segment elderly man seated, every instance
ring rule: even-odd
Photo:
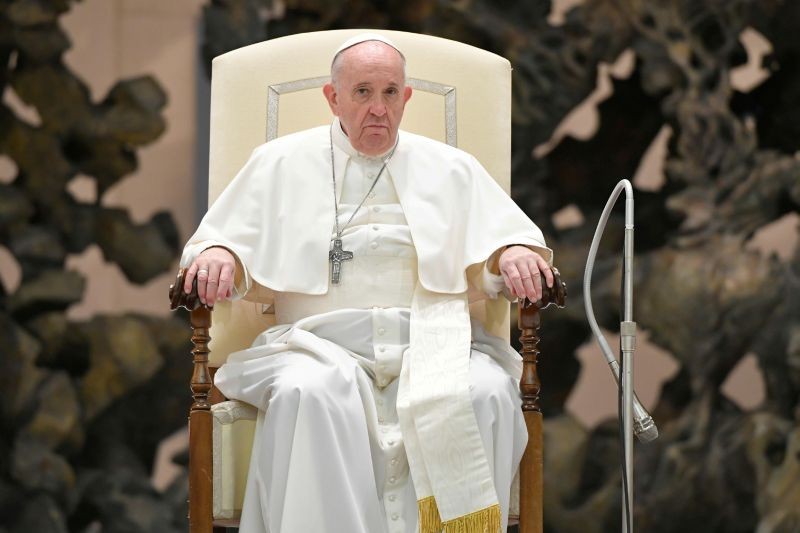
[[[322,89],[335,117],[330,125],[288,135],[256,148],[248,162],[210,209],[186,247],[181,265],[188,267],[184,290],[188,293],[196,276],[201,300],[208,304],[245,295],[253,280],[274,291],[277,325],[260,334],[251,348],[231,355],[215,376],[216,385],[225,395],[269,411],[257,426],[240,528],[243,533],[370,533],[497,532],[506,528],[511,483],[527,439],[519,398],[519,356],[502,340],[489,335],[469,317],[467,293],[470,284],[492,298],[497,296],[541,298],[542,283],[552,286],[551,255],[539,230],[496,184],[474,157],[455,148],[397,129],[412,91],[405,81],[405,57],[390,41],[380,35],[365,34],[345,42],[333,56],[330,82]],[[486,264],[468,281],[467,266]]]

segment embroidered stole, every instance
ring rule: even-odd
[[[491,471],[480,434],[470,395],[469,364],[471,349],[471,330],[466,293],[454,295],[426,291],[418,281],[412,300],[410,330],[410,347],[404,356],[396,405],[415,489],[418,498],[420,533],[498,533],[501,525],[501,513]]]

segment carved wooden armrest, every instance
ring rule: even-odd
[[[523,402],[522,411],[541,411],[538,401],[541,386],[536,368],[539,352],[537,346],[539,341],[538,332],[541,323],[539,311],[552,305],[563,308],[566,302],[567,288],[557,269],[553,267],[554,282],[552,287],[543,286],[541,301],[532,302],[526,298],[520,301],[518,305],[519,313],[518,326],[521,331],[520,340],[522,347],[521,353],[523,357],[523,372],[520,384]]]
[[[197,288],[197,277],[193,281],[191,293],[187,295],[183,289],[187,269],[181,268],[178,273],[176,281],[169,287],[170,307],[172,311],[182,307],[190,311],[190,321],[193,332],[191,340],[193,344],[192,352],[194,367],[191,383],[191,388],[194,401],[190,410],[208,411],[210,407],[209,400],[209,392],[212,386],[212,378],[208,366],[209,343],[210,339],[209,330],[211,326],[211,309],[200,301]]]
[[[190,321],[193,332],[191,340],[193,344],[192,352],[194,367],[191,383],[192,396],[194,400],[190,411],[206,411],[210,410],[209,395],[213,382],[208,366],[209,343],[210,339],[209,330],[211,326],[211,309],[199,300],[197,288],[197,278],[193,279],[192,291],[187,295],[183,289],[187,269],[181,268],[178,273],[176,281],[169,287],[170,307],[173,311],[181,307],[190,311]]]
[[[197,283],[197,277],[193,281],[191,293],[186,294],[183,288],[185,282],[186,268],[180,268],[175,283],[169,286],[170,309],[174,311],[182,307],[190,312],[204,305],[200,301],[198,294]]]

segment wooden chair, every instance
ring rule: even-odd
[[[212,312],[200,303],[195,294],[183,294],[183,270],[170,290],[171,308],[186,307],[191,313],[194,368],[191,381],[193,401],[190,413],[190,475],[189,516],[191,533],[207,533],[238,525],[253,433],[255,409],[240,402],[226,401],[212,385],[214,369],[223,364],[228,354],[249,346],[257,334],[275,323],[271,291],[256,285],[242,301],[218,303]],[[367,30],[335,30],[295,35],[251,45],[217,57],[213,62],[212,77],[209,200],[212,204],[257,145],[282,135],[330,122],[331,114],[321,93],[321,86],[328,81],[332,52],[349,37]],[[407,57],[407,78],[415,93],[406,108],[401,128],[458,146],[474,155],[507,192],[510,186],[511,66],[504,58],[461,43],[424,35],[377,30],[393,40]],[[520,305],[524,366],[521,388],[529,441],[520,470],[519,500],[512,497],[512,515],[518,501],[521,533],[542,532],[542,416],[538,406],[539,382],[536,370],[539,310],[551,303],[563,306],[567,289],[557,275],[557,282],[539,303]],[[471,315],[482,321],[488,332],[507,339],[509,335],[509,304],[502,299],[478,301],[470,306]]]

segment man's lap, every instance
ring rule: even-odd
[[[253,403],[258,407],[265,408],[270,400],[279,395],[293,391],[299,394],[335,401],[337,395],[345,392],[349,388],[358,386],[358,382],[364,380],[372,383],[373,387],[377,387],[369,371],[356,364],[339,364],[320,358],[316,355],[302,350],[287,350],[264,358],[263,365],[248,369],[241,379],[246,379],[249,384],[247,397],[235,398],[244,401],[256,399]],[[513,402],[516,406],[520,405],[517,379],[510,376],[492,356],[473,348],[470,359],[469,386],[474,402]],[[396,381],[400,378],[396,378],[381,390],[396,388]]]

